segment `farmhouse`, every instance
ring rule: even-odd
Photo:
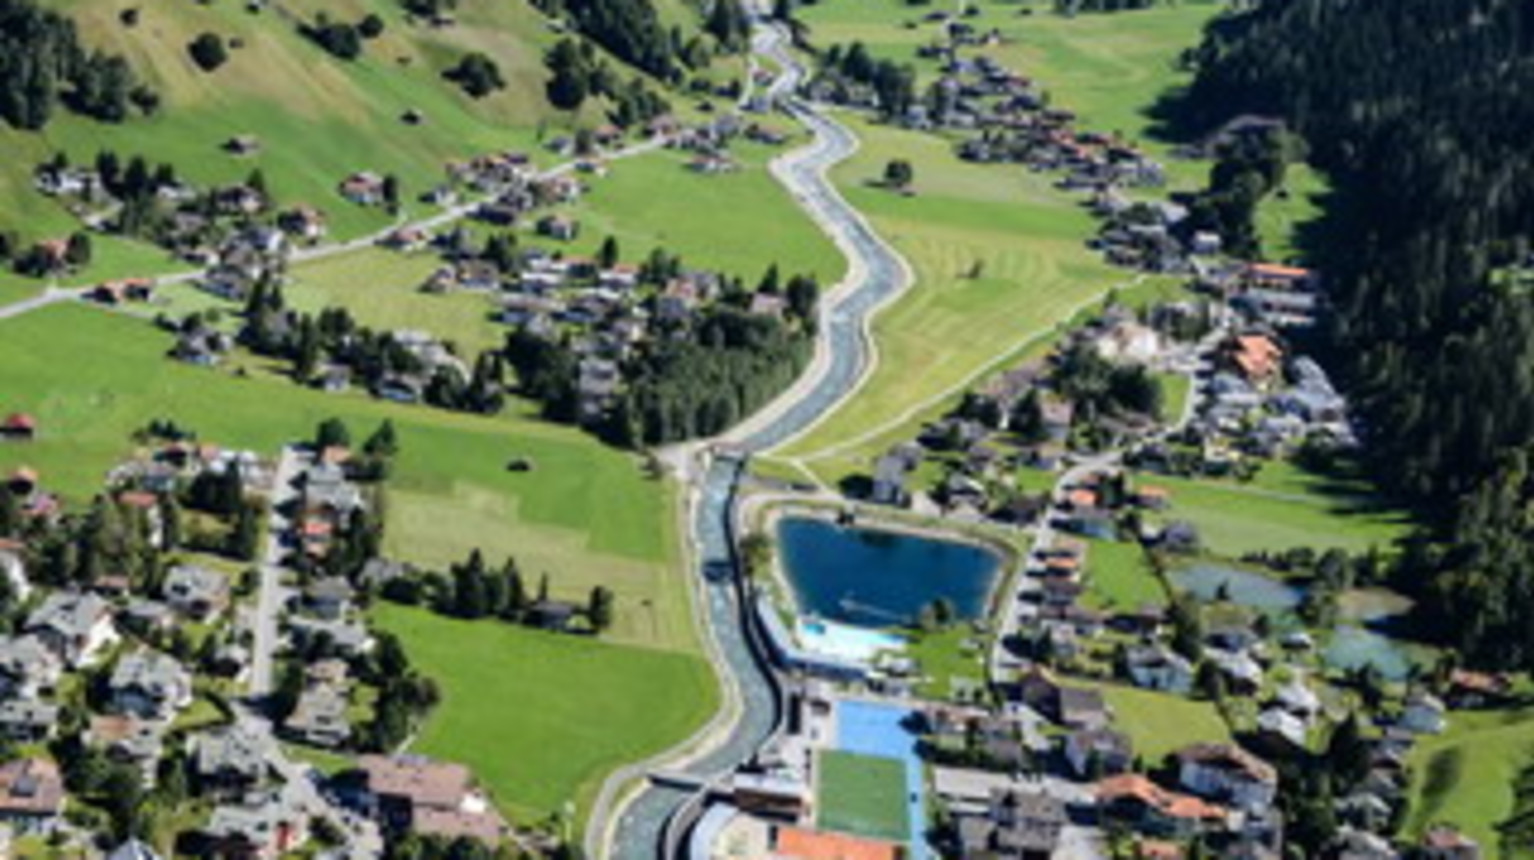
[[[163,586],[164,599],[174,610],[195,620],[204,621],[223,612],[229,604],[230,592],[228,580],[223,574],[201,567],[189,565],[179,565],[170,569]]]
[[[1226,802],[1249,811],[1267,809],[1274,801],[1277,790],[1277,772],[1271,765],[1231,744],[1196,744],[1173,754],[1178,763],[1178,779],[1184,788],[1201,796]]]
[[[91,662],[103,648],[117,638],[113,625],[110,604],[94,594],[73,592],[53,592],[27,617],[25,632],[33,634],[68,666],[77,667]]]
[[[418,756],[395,756],[365,755],[359,761],[366,808],[387,827],[448,838],[469,837],[493,846],[501,842],[506,825],[483,794],[473,787],[468,768],[460,764],[436,761]]]
[[[64,785],[57,765],[46,759],[33,757],[16,759],[0,766],[0,822],[6,823],[18,834],[45,834],[52,831],[59,821],[65,805]]]
[[[147,720],[162,720],[172,718],[174,714],[192,703],[192,678],[180,663],[166,654],[145,649],[125,655],[119,660],[108,681],[110,707],[114,712],[138,717]]]
[[[37,437],[38,423],[35,417],[26,413],[11,413],[0,424],[0,441],[31,441]]]

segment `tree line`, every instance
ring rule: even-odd
[[[1335,312],[1322,336],[1329,360],[1349,384],[1367,428],[1367,460],[1382,488],[1417,508],[1427,525],[1406,545],[1396,569],[1398,583],[1419,597],[1419,625],[1478,664],[1508,668],[1534,666],[1534,629],[1525,620],[1534,597],[1534,482],[1528,467],[1534,436],[1534,308],[1529,294],[1530,225],[1534,223],[1534,156],[1527,133],[1534,125],[1534,9],[1516,0],[1362,0],[1342,5],[1324,0],[1263,0],[1244,13],[1217,19],[1189,58],[1198,73],[1185,97],[1169,105],[1168,116],[1186,132],[1213,129],[1237,112],[1280,117],[1304,137],[1334,186],[1320,240],[1308,250],[1325,272]]]
[[[148,115],[159,107],[159,96],[150,88],[138,80],[125,57],[87,49],[82,43],[73,20],[57,12],[40,8],[29,0],[0,0],[0,118],[15,128],[34,130],[45,128],[60,103],[76,112],[104,122],[117,123],[127,119],[133,106]]]

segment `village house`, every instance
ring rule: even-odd
[[[220,614],[228,607],[230,599],[230,587],[227,577],[221,573],[195,565],[177,565],[168,572],[162,587],[163,596],[167,604],[176,611],[196,621],[205,621]]]
[[[1174,756],[1178,764],[1178,780],[1184,788],[1203,797],[1224,802],[1247,811],[1257,811],[1271,807],[1276,798],[1278,778],[1274,767],[1232,744],[1196,744],[1177,751]]]
[[[9,414],[0,425],[0,441],[7,442],[29,442],[36,439],[38,431],[38,422],[35,417],[27,413],[17,413]]]
[[[1065,736],[1062,746],[1063,755],[1072,772],[1079,778],[1096,778],[1123,773],[1131,769],[1133,762],[1131,742],[1127,735],[1109,728],[1074,730]]]
[[[238,797],[264,783],[270,774],[273,751],[270,737],[255,728],[239,722],[196,735],[192,740],[192,772],[203,789],[221,796]]]
[[[58,655],[38,637],[33,635],[0,637],[0,693],[7,697],[36,698],[50,693],[63,674],[64,666]]]
[[[344,618],[350,609],[355,596],[355,591],[345,579],[338,577],[329,577],[315,581],[302,592],[302,607],[305,612],[322,619],[333,620]]]
[[[1141,774],[1128,773],[1106,778],[1097,784],[1096,793],[1099,815],[1109,821],[1117,821],[1143,833],[1177,839],[1189,838],[1212,828],[1223,828],[1227,819],[1227,810],[1196,797],[1166,790]]]
[[[355,204],[365,206],[373,206],[384,202],[384,178],[370,171],[362,171],[349,176],[340,183],[339,192],[342,197]]]
[[[539,219],[536,225],[537,234],[559,241],[573,241],[579,233],[579,226],[578,222],[567,216],[552,214]]]
[[[323,238],[327,229],[324,215],[316,208],[306,205],[298,205],[279,214],[277,221],[279,228],[300,240],[312,242]]]
[[[165,736],[170,727],[169,723],[158,721],[148,721],[125,715],[92,715],[84,740],[90,747],[103,751],[110,760],[137,768],[147,785],[154,785],[158,763],[163,754]]]
[[[0,702],[0,734],[10,740],[23,743],[37,743],[51,738],[57,727],[60,708],[54,704],[34,699],[8,699]]]
[[[0,577],[9,588],[12,598],[18,601],[25,601],[31,594],[31,585],[26,573],[26,564],[23,556],[24,546],[19,542],[0,538]]]
[[[337,683],[314,683],[305,688],[283,725],[284,732],[298,741],[320,747],[333,748],[343,746],[351,736],[351,729],[347,713],[349,703],[345,690]]]
[[[484,794],[473,787],[469,769],[461,764],[437,761],[414,755],[364,755],[359,760],[363,806],[386,827],[394,831],[449,838],[468,837],[492,846],[498,845],[504,836],[506,825]]]
[[[1424,860],[1480,860],[1481,850],[1477,842],[1451,826],[1441,824],[1430,827],[1423,833],[1416,856]]]
[[[1146,645],[1127,648],[1125,658],[1125,670],[1130,680],[1138,687],[1185,695],[1191,690],[1193,681],[1193,666],[1187,659],[1163,645]]]
[[[1403,705],[1399,721],[1401,727],[1415,734],[1438,734],[1443,732],[1447,726],[1447,709],[1442,700],[1430,693],[1418,690],[1409,694]]]
[[[211,856],[272,860],[289,855],[309,840],[309,817],[292,790],[286,787],[242,798],[237,801],[216,806],[201,833]]]
[[[29,615],[24,626],[24,631],[35,635],[69,667],[74,668],[91,663],[107,645],[116,640],[117,636],[113,623],[110,604],[95,594],[59,591],[51,594]]]
[[[61,820],[66,801],[65,789],[58,766],[48,759],[37,757],[15,759],[0,765],[0,823],[7,824],[17,835],[45,835],[52,832]]]
[[[125,655],[118,661],[108,681],[109,707],[113,712],[134,716],[147,720],[167,720],[192,703],[192,676],[176,659],[160,652],[143,649]]]
[[[985,816],[966,816],[959,820],[959,841],[964,857],[1003,856],[1020,860],[1047,860],[1054,855],[1062,832],[1068,821],[1064,802],[1046,791],[1002,790],[993,791],[989,810]]]

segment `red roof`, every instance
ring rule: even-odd
[[[24,431],[31,432],[36,430],[37,422],[32,415],[25,413],[13,413],[6,418],[0,428],[6,431]]]
[[[895,843],[832,833],[812,831],[793,827],[783,827],[778,830],[775,855],[798,860],[896,860],[899,856],[899,846]]]

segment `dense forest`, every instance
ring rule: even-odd
[[[1329,174],[1335,187],[1311,253],[1324,270],[1337,310],[1324,338],[1333,363],[1350,382],[1367,420],[1368,458],[1382,487],[1421,510],[1428,526],[1406,549],[1397,571],[1402,585],[1420,596],[1422,629],[1436,631],[1473,663],[1510,667],[1534,666],[1534,628],[1525,619],[1534,602],[1534,481],[1528,466],[1534,447],[1534,309],[1528,288],[1529,241],[1534,211],[1534,5],[1523,0],[1264,0],[1248,11],[1217,20],[1191,58],[1197,81],[1170,111],[1176,122],[1205,133],[1240,113],[1281,117],[1309,143],[1312,161]]]
[[[48,123],[60,101],[74,111],[107,122],[120,122],[128,117],[131,105],[148,114],[159,106],[159,96],[137,80],[126,59],[87,49],[81,44],[73,21],[52,11],[41,9],[28,0],[0,0],[0,118],[16,128],[41,129]]]

